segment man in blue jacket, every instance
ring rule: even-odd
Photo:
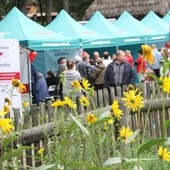
[[[112,87],[125,85],[134,84],[135,77],[134,72],[130,64],[125,61],[125,54],[122,50],[118,50],[116,54],[116,58],[113,61],[113,62],[108,65],[105,73],[104,82],[104,87]]]

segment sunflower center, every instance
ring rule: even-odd
[[[133,99],[130,100],[131,103],[135,103],[135,100]]]

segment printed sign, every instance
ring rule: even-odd
[[[10,100],[11,99],[12,104],[11,108],[18,108],[21,110],[21,95],[17,89],[13,90],[11,80],[14,79],[19,79],[20,81],[20,69],[19,48],[19,44],[18,40],[12,39],[0,39],[0,110],[2,110],[4,105],[4,100],[7,96]],[[10,114],[12,114],[12,109],[11,110]]]

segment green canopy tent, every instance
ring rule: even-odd
[[[153,42],[166,41],[167,37],[165,36],[164,32],[158,30],[148,26],[145,24],[144,24],[136,19],[130,14],[126,11],[124,12],[123,12],[116,22],[112,23],[122,29],[128,31],[126,32],[130,32],[135,35],[141,39],[143,43],[149,43]]]
[[[75,37],[80,39],[81,45],[83,49],[86,48],[94,48],[105,47],[114,46],[116,45],[114,41],[115,40],[111,38],[100,34],[82,25],[76,21],[64,10],[62,10],[52,22],[48,25],[47,24],[47,28],[57,33],[59,33],[62,35],[66,35],[70,37]]]
[[[137,37],[137,36],[118,27],[114,25],[109,21],[98,11],[96,11],[94,15],[92,17],[85,25],[87,27],[101,34],[103,34],[111,38],[112,39],[114,39],[117,45],[118,46],[122,45],[135,44],[139,44],[141,41],[140,37]]]
[[[162,32],[162,33],[165,37],[166,40],[168,40],[169,36],[169,24],[165,21],[163,20],[152,11],[150,11],[141,21],[142,23],[147,25],[161,32]]]
[[[51,31],[44,27],[33,21],[27,17],[20,11],[15,7],[14,7],[0,23],[0,33],[3,34],[3,37],[8,39],[12,39],[13,38],[19,40],[20,44],[24,45],[35,50],[39,50],[66,49],[64,48],[69,49],[79,48],[79,42],[77,38],[72,38],[64,36],[61,35]]]
[[[168,23],[169,25],[170,23],[170,10],[162,19]]]
[[[51,31],[37,23],[33,21],[27,17],[20,11],[15,7],[14,7],[0,23],[0,36],[1,34],[4,38],[11,39],[15,39],[19,40],[20,44],[31,49],[38,51],[38,55],[35,60],[33,64],[34,64],[36,69],[46,75],[47,71],[49,70],[56,71],[58,65],[56,65],[56,61],[58,57],[65,56],[75,55],[77,54],[80,47],[80,44],[79,39],[71,37],[64,36]]]

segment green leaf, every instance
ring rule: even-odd
[[[115,158],[110,158],[103,163],[103,167],[104,166],[115,164],[120,164],[121,162],[121,158],[119,157],[113,157]]]
[[[70,112],[69,115],[77,124],[86,135],[89,135],[89,131],[84,127],[82,123],[77,120],[75,116],[73,116]]]
[[[95,125],[99,125],[104,123],[110,120],[110,119],[114,119],[111,117],[106,117],[100,120],[97,120],[97,121],[91,124],[91,126]]]
[[[20,146],[20,147],[16,149],[12,149],[12,150],[6,152],[0,156],[0,160],[3,161],[12,159],[13,157],[20,156],[23,154],[23,150],[28,149],[32,149],[32,147],[28,146]]]
[[[151,147],[155,145],[161,144],[162,143],[166,141],[166,139],[161,138],[159,139],[153,139],[150,141],[144,144],[139,148],[137,153],[138,155],[138,157],[146,150]]]
[[[12,135],[8,137],[3,139],[3,143],[2,146],[4,147],[4,151],[6,151],[8,145],[18,138],[17,136],[13,135]]]
[[[170,119],[166,121],[164,125],[165,128],[168,128],[170,125]]]
[[[136,130],[134,133],[125,140],[125,144],[127,144],[131,143],[132,139],[133,141],[135,137],[139,134],[140,130]]]
[[[55,166],[55,164],[50,164],[52,165],[43,165],[39,167],[33,168],[33,170],[46,170]]]

